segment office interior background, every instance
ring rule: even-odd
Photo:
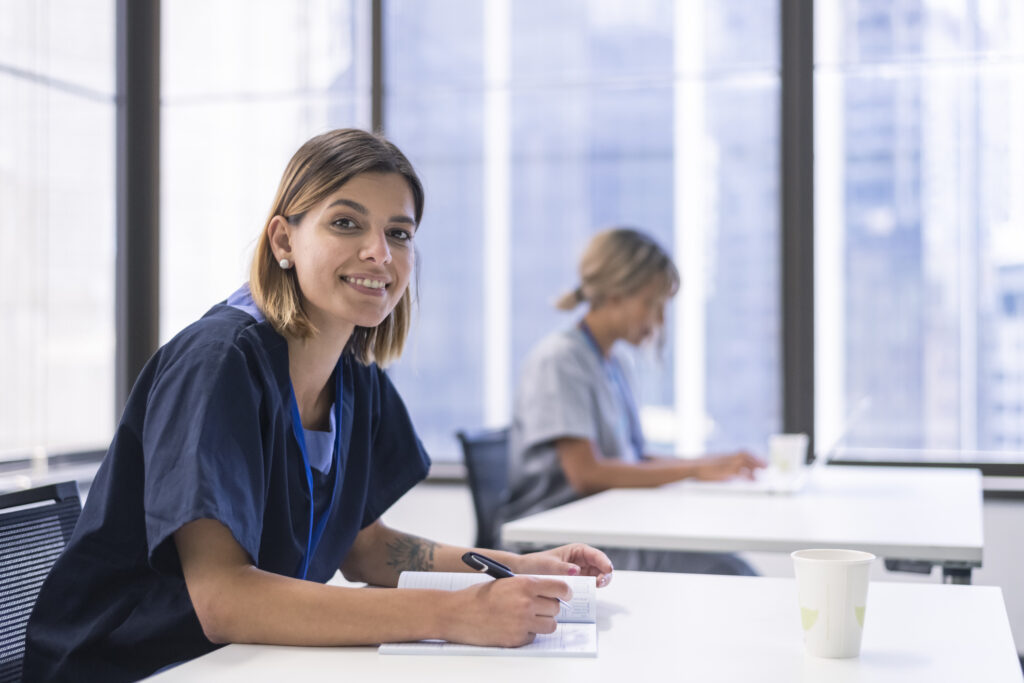
[[[803,233],[813,248],[805,291],[785,283],[791,226],[783,221],[785,97],[783,5],[797,0],[165,0],[160,5],[158,341],[164,342],[246,280],[249,258],[284,165],[302,141],[328,128],[378,125],[409,156],[426,185],[426,212],[418,237],[418,315],[406,352],[390,371],[435,462],[459,463],[455,429],[508,423],[518,367],[542,335],[576,320],[551,306],[557,295],[575,286],[578,257],[590,234],[624,223],[650,231],[675,254],[684,282],[669,311],[664,348],[636,352],[644,428],[656,449],[685,454],[744,446],[763,455],[768,435],[795,425],[788,412],[795,404],[820,450],[851,461],[980,466],[987,477],[985,568],[1007,557],[1002,584],[1019,649],[1024,652],[1024,561],[1019,552],[1023,504],[1013,482],[1024,475],[1024,8],[1020,0],[819,0],[813,3],[813,126],[807,126],[813,211]],[[0,5],[0,306],[0,469],[105,450],[120,410],[115,382],[117,349],[117,275],[117,4],[115,0],[1,0]],[[785,338],[793,320],[813,321],[809,385],[787,384]]]

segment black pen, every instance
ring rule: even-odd
[[[464,553],[462,557],[463,562],[473,569],[477,571],[483,572],[495,579],[511,578],[515,575],[506,565],[474,551]],[[559,598],[555,598],[565,607],[570,608],[570,604]]]

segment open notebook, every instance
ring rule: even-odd
[[[557,617],[558,627],[552,634],[538,634],[532,643],[516,648],[488,647],[461,644],[438,640],[382,644],[378,650],[380,654],[540,656],[571,657],[595,657],[597,653],[596,592],[596,581],[595,577],[575,576],[558,576],[568,583],[574,594],[567,607],[563,605]],[[434,589],[454,591],[482,582],[495,580],[488,576],[476,573],[430,572],[401,572],[398,588]]]

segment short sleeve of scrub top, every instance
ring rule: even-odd
[[[566,336],[560,335],[545,340],[524,366],[519,383],[520,391],[515,410],[516,426],[519,432],[520,446],[525,449],[559,438],[574,437],[597,441],[598,408],[595,404],[595,386],[603,375],[600,366],[589,357],[589,349],[574,347]]]
[[[148,411],[141,436],[145,476],[145,515],[149,552],[155,564],[161,564],[161,545],[187,522],[203,518],[215,519],[225,525],[254,562],[258,556],[263,519],[266,473],[261,412],[279,402],[266,395],[254,380],[245,355],[234,344],[218,348],[213,346],[176,357],[150,389]]]
[[[627,461],[635,460],[635,448],[630,438],[630,413],[622,392],[611,380],[603,360],[577,326],[546,336],[531,352],[524,364],[519,380],[509,440],[509,496],[503,513],[510,519],[567,503],[580,498],[566,478],[557,453],[556,442],[562,438],[580,438],[592,441],[603,457]]]

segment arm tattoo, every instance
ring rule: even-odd
[[[429,571],[433,569],[434,561],[434,553],[438,543],[407,534],[397,534],[393,541],[387,544],[387,564],[397,572],[406,570],[415,571]]]

